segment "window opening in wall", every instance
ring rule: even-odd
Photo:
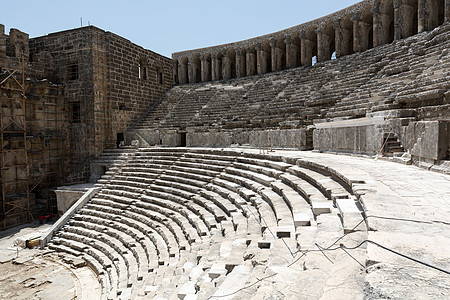
[[[79,78],[78,75],[78,64],[76,63],[72,63],[67,65],[67,74],[68,80],[77,80]]]
[[[144,64],[140,63],[139,64],[139,79],[146,80],[147,80],[147,68]]]
[[[81,122],[81,118],[80,103],[72,103],[72,123],[79,123]]]
[[[331,60],[337,59],[336,58],[336,52],[333,52],[331,56]]]
[[[312,59],[312,66],[314,66],[317,62],[317,56],[313,56]]]
[[[162,84],[164,83],[163,74],[163,73],[160,67],[159,66],[156,70],[156,76],[157,74],[156,79],[158,84]]]

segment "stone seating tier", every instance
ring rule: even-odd
[[[432,106],[447,104],[448,98],[442,94],[448,90],[448,63],[449,33],[450,25],[446,23],[431,32],[424,32],[414,36],[362,52],[319,63],[311,67],[303,67],[256,76],[209,83],[201,83],[178,86],[174,87],[154,110],[149,111],[136,128],[197,128],[201,131],[203,126],[226,129],[241,128],[281,128],[286,121],[296,121],[301,128],[311,124],[315,120],[327,120],[364,117],[371,113],[380,111],[407,108],[421,108],[431,114],[436,114]]]
[[[351,191],[351,182],[342,175],[319,165],[280,156],[271,156],[253,153],[245,154],[231,150],[163,148],[138,149],[116,173],[106,175],[99,184],[101,191],[88,202],[56,235],[48,247],[70,255],[84,258],[98,275],[107,298],[171,297],[182,299],[188,295],[202,299],[223,291],[236,278],[268,274],[247,258],[248,253],[260,260],[267,260],[267,266],[279,264],[280,255],[287,261],[292,258],[292,253],[308,244],[313,246],[316,238],[323,239],[322,233],[318,234],[317,229],[332,232],[331,237],[351,230],[356,221],[362,220],[362,212],[356,198]]]

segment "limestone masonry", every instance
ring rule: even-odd
[[[1,182],[0,225],[4,233],[0,238],[0,295],[12,299],[273,299],[444,299],[450,297],[450,229],[450,0],[366,0],[320,19],[245,41],[174,53],[171,59],[143,48],[118,35],[90,26],[30,38],[26,33],[0,25]],[[40,243],[41,249],[19,251],[11,246],[19,225],[59,218],[46,232],[27,232],[27,243]]]

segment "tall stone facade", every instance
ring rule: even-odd
[[[29,39],[28,34],[12,28],[7,36],[4,32],[4,26],[0,25],[0,48],[2,123],[2,198],[0,218],[4,229],[30,220],[37,215],[51,211],[54,204],[54,195],[51,191],[59,185],[84,182],[89,178],[89,163],[105,149],[115,147],[123,140],[123,133],[133,125],[141,115],[151,107],[172,84],[172,60],[145,49],[121,37],[92,26],[50,34],[45,36]]]
[[[71,155],[72,165],[83,163],[88,171],[89,159],[95,157],[101,153],[103,149],[114,147],[122,140],[123,133],[172,85],[172,64],[171,60],[134,44],[121,37],[94,27],[90,26],[83,28],[55,33],[30,40],[30,48],[32,52],[38,54],[47,53],[52,68],[47,75],[50,81],[64,83],[65,87],[65,97],[70,106],[72,117],[70,128]],[[87,175],[82,172],[73,172],[81,174],[80,181],[84,181]],[[74,176],[73,181],[78,181]]]

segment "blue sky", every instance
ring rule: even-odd
[[[90,24],[122,36],[143,47],[170,57],[173,52],[204,47],[238,41],[277,31],[306,22],[339,10],[361,1],[349,0],[320,0],[312,1],[290,0],[229,0],[223,1],[207,0],[199,0],[131,1],[112,1],[79,0],[73,1],[27,0],[19,2],[10,0],[2,2],[0,13],[0,24],[5,24],[7,34],[10,28],[16,28],[27,33],[32,37],[40,36],[50,33],[80,27],[82,17],[84,26]]]

